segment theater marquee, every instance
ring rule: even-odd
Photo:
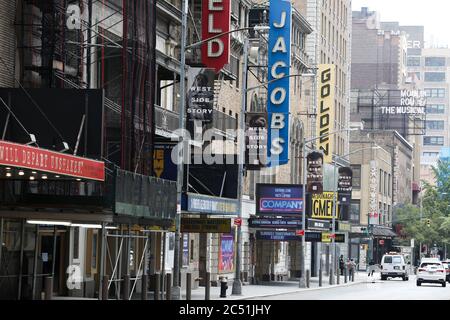
[[[77,178],[82,178],[86,179],[104,181],[105,179],[105,166],[103,162],[75,156],[53,151],[25,145],[0,140],[0,165],[13,167],[40,171],[48,173],[60,174]]]
[[[334,131],[335,111],[335,69],[336,69],[335,65],[327,64],[319,65],[318,74],[318,81],[319,85],[318,90],[318,105],[317,126],[316,124],[317,132],[317,136],[321,137],[319,141],[319,149],[324,152],[324,163],[332,163],[333,141],[333,136],[329,135]]]

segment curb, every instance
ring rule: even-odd
[[[334,285],[323,287],[311,288],[301,289],[293,291],[280,293],[275,293],[263,295],[249,296],[240,298],[232,299],[233,300],[244,300],[256,298],[270,297],[283,295],[299,293],[313,291],[331,289],[342,287],[346,287],[356,285],[358,284],[369,283],[365,281],[354,281],[356,282],[352,282],[345,284]]]

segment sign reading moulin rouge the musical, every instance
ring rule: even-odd
[[[222,69],[224,65],[229,63],[230,57],[230,53],[229,49],[230,45],[230,34],[226,34],[217,38],[219,34],[225,33],[230,31],[230,22],[231,18],[230,3],[232,1],[226,0],[202,0],[202,36],[203,40],[214,38],[202,45],[202,62],[206,67],[215,69],[217,73]]]
[[[105,169],[104,162],[83,158],[49,150],[14,143],[0,140],[0,165],[36,170],[45,172],[70,176],[80,178],[103,181],[105,180]]]
[[[330,135],[334,131],[335,111],[335,69],[336,69],[335,65],[327,64],[319,65],[318,74],[318,81],[319,85],[318,92],[318,112],[316,129],[317,127],[317,136],[321,137],[319,141],[319,149],[323,151],[325,163],[332,163],[333,141],[334,137]]]
[[[292,14],[291,1],[277,0],[271,0],[269,12],[269,26],[270,24],[269,39],[268,66],[269,67],[268,104],[269,129],[268,136],[268,152],[269,166],[271,167],[283,165],[289,163],[289,124],[290,102],[289,96],[290,86],[291,42]]]

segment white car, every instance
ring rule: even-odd
[[[442,287],[446,287],[446,271],[444,265],[437,259],[426,259],[422,260],[417,273],[417,286],[421,286],[422,283],[438,283],[442,285]]]
[[[390,253],[385,255],[384,255],[381,261],[380,269],[381,275],[381,280],[387,280],[387,278],[402,278],[404,282],[409,280],[408,272],[404,258],[401,254],[395,253]]]

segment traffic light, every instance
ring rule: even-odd
[[[430,227],[431,227],[431,221],[432,220],[428,219],[426,221],[427,226]]]

